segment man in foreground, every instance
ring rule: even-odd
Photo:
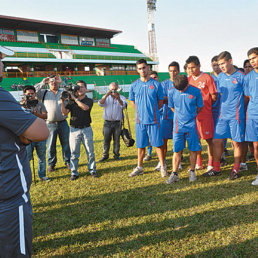
[[[138,164],[137,166],[130,175],[130,177],[141,175],[143,174],[143,170],[142,166],[145,153],[145,149],[149,144],[149,142],[152,147],[156,147],[156,150],[161,166],[160,172],[162,177],[166,177],[167,173],[166,169],[164,165],[164,157],[162,147],[163,146],[162,133],[160,127],[160,119],[159,110],[163,104],[163,90],[161,84],[157,81],[151,78],[149,72],[149,68],[145,59],[141,59],[136,62],[137,71],[141,77],[133,83],[130,88],[129,99],[135,109],[135,118],[136,145],[138,149]]]
[[[197,115],[201,110],[203,106],[203,101],[201,91],[195,87],[188,84],[188,78],[184,75],[177,75],[174,79],[174,88],[170,89],[168,97],[168,107],[171,108],[174,113],[173,145],[174,154],[173,157],[173,170],[170,176],[166,182],[168,184],[172,184],[180,180],[178,174],[178,170],[181,159],[182,152],[185,147],[185,141],[187,141],[190,154],[190,168],[189,181],[192,182],[196,181],[195,168],[196,162],[197,152],[201,150],[201,146],[195,120]]]
[[[0,140],[1,144],[0,159],[0,222],[0,257],[31,257],[32,247],[32,210],[29,191],[32,180],[30,166],[27,156],[26,149],[26,144],[47,139],[49,132],[47,127],[45,121],[24,110],[11,95],[11,94],[0,87]]]

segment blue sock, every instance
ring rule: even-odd
[[[148,155],[151,156],[152,152],[152,147],[150,147],[152,146],[148,147]]]

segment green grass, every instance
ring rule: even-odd
[[[198,178],[196,182],[190,184],[188,180],[189,156],[188,151],[184,151],[183,171],[179,174],[182,180],[174,185],[165,185],[165,179],[161,178],[159,172],[154,172],[154,168],[158,161],[156,154],[150,162],[144,162],[144,175],[133,178],[127,177],[137,163],[137,152],[136,147],[127,148],[121,140],[121,161],[114,161],[110,151],[110,159],[106,162],[97,164],[97,171],[100,178],[91,178],[87,170],[85,150],[81,148],[81,156],[79,168],[80,176],[78,180],[71,182],[69,173],[61,159],[61,149],[58,144],[58,157],[57,170],[49,175],[53,180],[49,183],[39,182],[31,185],[31,196],[34,214],[33,229],[33,256],[38,257],[94,257],[112,256],[119,257],[257,257],[257,197],[256,188],[250,184],[256,174],[255,167],[255,162],[248,162],[249,171],[243,172],[243,176],[239,180],[229,181],[228,176],[232,167],[233,156],[227,158],[229,165],[223,168],[223,175],[219,177],[204,178],[200,176],[204,171],[198,171]],[[102,151],[102,128],[103,124],[102,109],[95,103],[92,112],[95,154],[97,162],[101,157]],[[167,161],[169,171],[171,171],[172,147],[170,140]],[[134,136],[134,112],[129,106],[129,113]],[[206,146],[204,146],[203,157],[205,165],[207,161]]]

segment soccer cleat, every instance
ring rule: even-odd
[[[167,179],[166,183],[169,184],[173,184],[174,182],[178,182],[180,179],[178,175],[173,172],[172,173],[168,179]]]
[[[193,182],[197,180],[197,178],[195,174],[195,171],[191,170],[190,171],[189,178],[189,182]]]
[[[248,169],[247,164],[245,163],[241,163],[239,169],[239,171],[247,171]]]
[[[160,170],[161,174],[162,179],[163,178],[168,176],[168,174],[166,166],[163,167],[162,166]]]
[[[161,167],[160,161],[155,168],[156,171],[160,171]]]
[[[255,186],[258,186],[258,174],[255,179],[251,184]]]
[[[234,169],[231,171],[231,173],[229,177],[230,180],[234,180],[240,177],[239,173]]]
[[[50,182],[51,180],[51,179],[45,176],[45,177],[40,178],[41,181]]]
[[[152,158],[148,153],[144,158],[143,160],[146,161],[150,161]]]
[[[207,168],[206,172],[210,172],[208,171],[213,170],[213,166],[210,166],[210,164]]]
[[[204,174],[201,175],[205,177],[216,176],[220,176],[221,175],[221,171],[216,171],[213,169],[209,171],[204,173]]]
[[[195,169],[198,170],[202,170],[203,168],[204,167],[198,164],[196,164]]]
[[[143,175],[143,169],[141,169],[137,167],[133,170],[133,172],[128,176],[132,177],[140,175]]]

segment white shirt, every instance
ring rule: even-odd
[[[127,103],[126,99],[124,96],[120,95],[120,98],[123,103],[123,106],[120,105],[117,99],[113,99],[111,95],[109,95],[106,99],[104,104],[101,104],[99,100],[98,102],[99,106],[104,107],[103,118],[104,120],[113,121],[120,121],[122,118],[122,111],[125,107]]]

